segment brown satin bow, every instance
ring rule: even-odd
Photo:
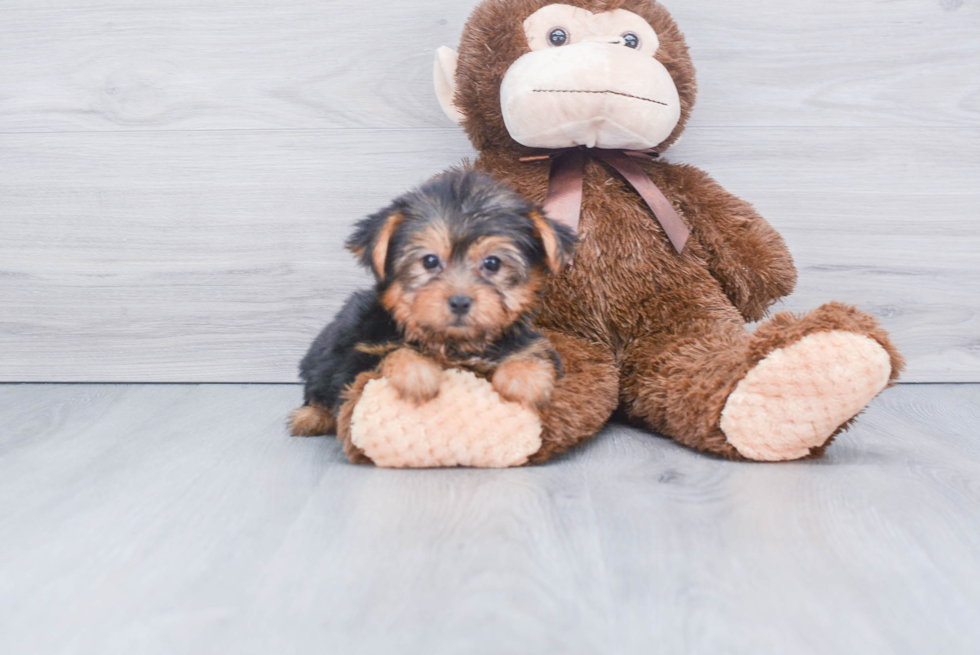
[[[551,160],[551,168],[548,193],[544,206],[545,212],[549,217],[577,231],[581,212],[585,163],[589,156],[604,162],[620,173],[644,200],[662,227],[677,252],[682,253],[690,234],[690,230],[667,199],[646,173],[632,158],[657,156],[651,151],[631,151],[579,147],[554,151],[548,154],[521,158],[521,162]]]

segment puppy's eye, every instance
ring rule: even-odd
[[[433,270],[439,267],[440,263],[439,257],[435,255],[426,255],[422,260],[423,267],[427,270]]]
[[[568,32],[563,28],[555,28],[550,31],[548,37],[549,41],[552,46],[562,46],[566,44],[568,40]]]
[[[639,38],[636,34],[632,33],[626,33],[622,35],[625,46],[634,49],[638,48],[640,43]]]
[[[500,270],[502,264],[501,259],[495,256],[490,256],[485,258],[482,265],[483,269],[489,272],[496,272]]]

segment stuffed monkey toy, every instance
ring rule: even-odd
[[[658,157],[681,136],[695,101],[695,72],[684,38],[665,7],[651,0],[485,0],[471,14],[457,52],[442,47],[436,55],[435,82],[439,103],[450,118],[462,125],[479,155],[473,166],[544,207],[548,217],[574,228],[579,236],[572,265],[549,282],[538,323],[562,358],[564,374],[553,390],[551,403],[537,415],[480,391],[470,397],[462,382],[446,377],[440,416],[406,404],[393,409],[376,372],[363,374],[351,388],[338,420],[338,434],[353,461],[369,462],[382,443],[387,465],[513,465],[542,462],[596,434],[618,407],[632,422],[692,448],[733,460],[782,461],[818,456],[868,403],[899,376],[904,361],[875,319],[853,307],[831,302],[805,315],[777,314],[750,332],[745,323],[763,320],[770,305],[793,290],[797,274],[782,237],[746,202],[728,193],[701,170]],[[451,428],[460,457],[436,460],[394,455],[433,448],[428,441],[448,415],[468,417]],[[511,444],[510,457],[486,462],[466,444],[484,442],[505,415],[512,422],[490,439]],[[369,408],[385,412],[386,422],[371,422]]]

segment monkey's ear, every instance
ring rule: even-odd
[[[546,218],[540,210],[536,209],[528,213],[528,218],[532,221],[537,235],[544,248],[547,267],[554,273],[558,273],[565,264],[571,260],[577,238],[574,232],[566,226]]]
[[[448,118],[458,125],[462,123],[464,117],[453,101],[456,85],[456,73],[458,57],[457,52],[445,45],[437,49],[434,65],[434,85],[437,98],[442,109]]]
[[[384,282],[386,265],[390,240],[403,218],[402,214],[393,208],[389,208],[361,220],[356,224],[354,232],[345,243],[345,247],[357,257],[361,264],[373,272],[378,282]]]

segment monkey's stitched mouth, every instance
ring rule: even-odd
[[[533,92],[538,93],[574,93],[597,94],[609,94],[621,96],[644,101],[664,106],[668,106],[668,104],[663,102],[652,99],[621,92],[609,90],[598,91],[596,90],[556,90],[534,89]]]

